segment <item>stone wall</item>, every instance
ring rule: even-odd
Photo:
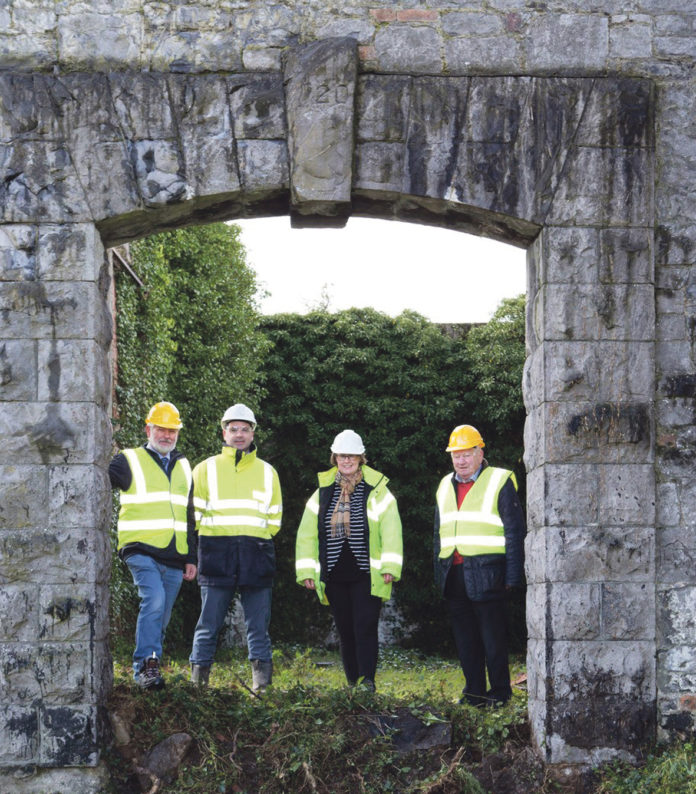
[[[75,765],[71,790],[95,790],[101,704],[110,682],[106,636],[108,400],[108,275],[102,248],[177,224],[284,213],[297,225],[340,224],[349,213],[436,224],[495,237],[528,249],[529,275],[526,458],[529,474],[528,594],[530,715],[536,741],[550,763],[584,763],[633,754],[653,737],[693,731],[696,708],[696,528],[692,479],[696,454],[693,269],[696,235],[691,184],[696,171],[695,3],[691,0],[566,1],[524,6],[512,0],[403,2],[200,2],[183,5],[124,0],[83,3],[11,0],[0,6],[0,383],[3,490],[0,498],[1,628],[0,788],[11,791],[20,770],[33,769],[17,790],[33,791],[64,774],[51,768]]]

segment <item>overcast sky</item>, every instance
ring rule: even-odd
[[[369,306],[395,317],[405,309],[413,309],[434,322],[486,322],[504,298],[515,296],[526,291],[525,252],[521,249],[459,232],[407,223],[351,217],[344,229],[291,229],[289,216],[235,221],[242,229],[241,239],[247,251],[247,263],[256,271],[260,288],[270,294],[259,301],[263,314],[286,312],[304,313],[321,304],[324,296],[328,296],[330,311]]]

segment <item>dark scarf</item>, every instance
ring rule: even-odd
[[[350,498],[356,487],[363,479],[362,470],[358,469],[356,473],[350,477],[347,477],[338,472],[335,480],[335,484],[341,487],[341,491],[330,520],[331,526],[331,537],[350,537]]]

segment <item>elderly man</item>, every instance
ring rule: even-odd
[[[160,669],[164,634],[183,579],[194,580],[196,573],[196,540],[192,493],[192,472],[187,459],[175,448],[182,425],[179,412],[171,402],[159,402],[151,408],[146,419],[145,432],[148,440],[143,447],[124,450],[113,458],[109,467],[111,486],[120,490],[120,509],[118,523],[118,553],[130,570],[140,598],[133,658],[134,679],[143,688],[161,688],[164,684]]]
[[[523,585],[525,519],[517,493],[515,475],[509,470],[490,467],[484,457],[484,442],[479,432],[472,425],[460,425],[452,431],[446,451],[450,453],[454,472],[443,477],[437,490],[434,535],[435,574],[448,607],[455,643],[466,682],[461,701],[476,706],[505,704],[511,697],[507,642],[507,618],[504,599],[506,591]],[[491,688],[486,691],[486,669]]]
[[[207,685],[220,630],[235,592],[239,591],[245,618],[249,658],[252,669],[253,692],[261,694],[272,681],[272,649],[268,628],[270,623],[272,586],[276,569],[273,536],[281,529],[282,499],[278,475],[271,465],[257,458],[254,436],[256,422],[253,412],[244,404],[236,404],[226,410],[221,420],[224,444],[221,454],[208,458],[193,469],[194,501],[199,542],[199,580],[202,603],[190,657],[192,682],[203,686]]]

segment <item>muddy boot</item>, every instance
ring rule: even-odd
[[[272,683],[272,661],[263,661],[255,659],[251,661],[252,671],[252,691],[259,695],[264,694],[266,687]]]
[[[191,667],[191,677],[190,679],[192,683],[200,687],[208,687],[210,672],[210,667],[193,664]]]

